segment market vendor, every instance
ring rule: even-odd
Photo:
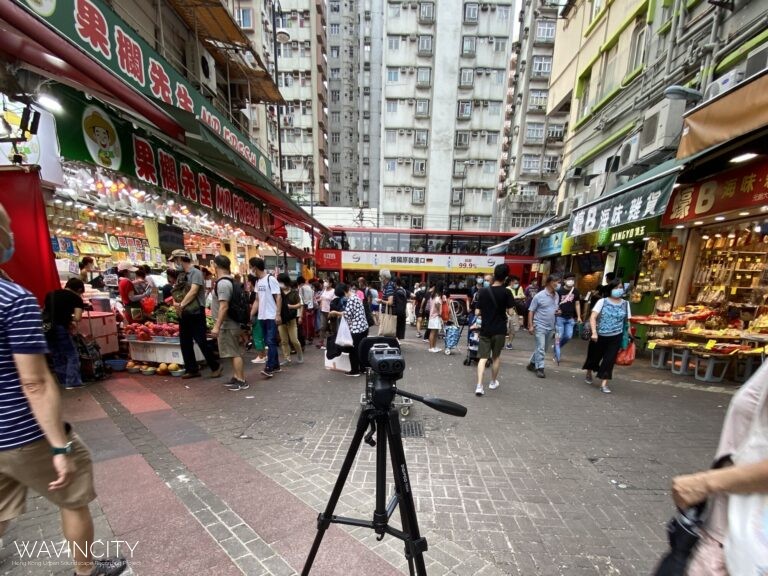
[[[147,295],[144,293],[137,293],[131,276],[139,269],[126,261],[118,262],[117,270],[117,274],[119,278],[118,289],[120,300],[125,310],[125,314],[126,320],[130,322],[141,320],[141,310],[139,302]]]
[[[95,264],[93,258],[85,255],[79,263],[79,277],[83,283],[90,283],[90,275],[94,268]]]

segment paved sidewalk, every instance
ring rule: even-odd
[[[463,366],[464,355],[429,354],[411,329],[403,346],[408,367],[400,388],[455,400],[470,408],[465,419],[449,417],[417,404],[405,421],[421,424],[425,436],[404,439],[422,533],[430,543],[426,556],[429,575],[647,575],[665,548],[664,525],[672,510],[667,488],[672,475],[708,466],[733,387],[703,387],[649,367],[647,359],[617,370],[611,396],[583,384],[584,343],[577,341],[566,346],[561,367],[547,366],[547,379],[541,380],[525,370],[533,339],[519,334],[513,351],[505,351],[500,388],[479,399],[473,395],[476,368]],[[93,504],[98,537],[136,542],[134,574],[298,574],[314,537],[316,513],[324,507],[355,427],[363,380],[323,370],[320,352],[312,348],[304,365],[289,366],[271,380],[262,379],[255,366],[249,373],[250,390],[233,393],[222,386],[223,381],[120,377],[65,394],[65,414],[95,452],[99,499]],[[378,543],[370,531],[335,527],[327,535],[312,574],[407,574],[401,543],[390,536]],[[0,575],[70,574],[67,567],[19,566],[14,541],[60,539],[57,514],[42,498],[31,496],[28,513],[12,526],[0,551]],[[336,513],[370,519],[374,504],[375,450],[364,445]]]

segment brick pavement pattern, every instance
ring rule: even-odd
[[[525,370],[533,339],[520,334],[513,350],[504,352],[500,389],[474,397],[475,367],[462,366],[463,355],[429,354],[411,330],[403,346],[408,367],[400,387],[420,394],[440,396],[467,405],[467,418],[453,418],[417,404],[405,419],[423,423],[425,437],[404,439],[421,531],[430,544],[426,557],[429,575],[647,575],[665,549],[664,525],[672,510],[668,489],[672,475],[706,467],[714,451],[722,421],[733,387],[704,387],[650,368],[647,359],[617,370],[612,396],[585,385],[580,367],[586,349],[580,341],[568,344],[561,367],[547,365],[547,379],[540,380]],[[314,536],[316,512],[324,508],[354,430],[364,381],[323,370],[321,354],[311,349],[304,365],[293,365],[267,382],[252,369],[249,390],[231,393],[218,381],[113,376],[110,380],[65,394],[65,414],[94,450],[99,498],[93,505],[98,537],[139,541],[132,573],[146,575],[173,573],[275,575],[299,573]],[[334,527],[325,538],[313,575],[407,573],[402,543],[390,537],[378,542],[371,530]],[[0,551],[0,575],[71,574],[65,564],[52,568],[16,565],[15,541],[61,538],[57,514],[42,498],[30,495],[28,512],[11,528]],[[370,519],[374,506],[375,450],[364,445],[335,513]]]

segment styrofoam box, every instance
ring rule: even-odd
[[[116,353],[119,351],[119,346],[118,337],[116,333],[114,334],[109,334],[101,336],[96,336],[94,339],[98,344],[100,348],[100,354],[105,355]]]
[[[129,350],[131,359],[135,361],[145,362],[164,363],[170,364],[173,363],[183,365],[183,359],[180,346],[179,344],[155,342],[129,341]],[[196,343],[194,346],[195,356],[198,361],[204,360],[204,356]]]
[[[325,358],[325,368],[330,370],[341,371],[348,372],[346,371],[351,371],[351,366],[348,353],[342,353],[341,356],[338,356],[332,359]]]
[[[80,334],[86,337],[99,337],[109,335],[117,335],[117,323],[114,313],[98,312],[84,312],[82,318],[77,327]]]

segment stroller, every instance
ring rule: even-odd
[[[479,359],[479,343],[480,339],[479,328],[470,330],[468,337],[467,355],[463,363],[466,366],[470,366],[474,361],[476,364]]]

